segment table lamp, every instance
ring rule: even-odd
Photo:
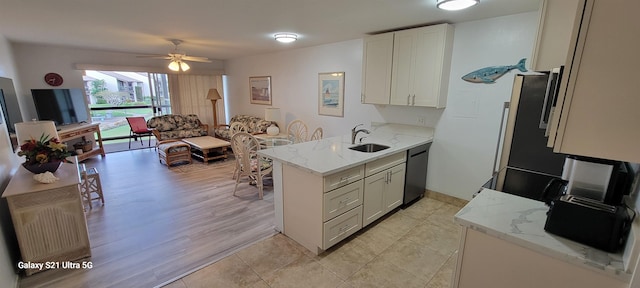
[[[270,108],[266,108],[265,111],[265,120],[269,121],[273,121],[276,122],[280,120],[280,108],[276,108],[272,107]],[[271,136],[274,136],[279,134],[280,132],[279,127],[272,123],[270,127],[267,128],[267,134]]]
[[[31,121],[29,122],[25,122],[15,123],[16,138],[18,142],[18,146],[20,146],[32,138],[38,141],[43,134],[49,138],[58,138],[58,134],[55,125],[53,121]]]

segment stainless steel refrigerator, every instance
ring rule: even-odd
[[[495,189],[501,191],[537,200],[542,200],[543,191],[548,182],[553,178],[561,176],[566,155],[552,152],[552,148],[547,147],[546,124],[553,110],[557,81],[560,73],[545,73],[541,75],[516,75],[509,107],[509,112],[506,125]]]

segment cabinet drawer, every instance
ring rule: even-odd
[[[323,214],[323,221],[326,221],[335,217],[362,204],[363,190],[364,180],[359,180],[359,181],[349,184],[324,194],[323,205],[324,209]]]
[[[377,160],[365,164],[365,176],[369,176],[382,171],[389,168],[404,162],[406,162],[406,151],[403,151]]]
[[[327,249],[356,232],[362,228],[362,205],[355,208],[325,223],[323,229],[323,245],[322,249]]]
[[[324,192],[327,192],[354,182],[364,178],[364,164],[359,166],[355,167],[342,171],[329,175],[324,177]]]

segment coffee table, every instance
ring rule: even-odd
[[[185,138],[181,140],[190,145],[191,149],[192,156],[201,159],[205,163],[209,164],[207,163],[211,160],[218,159],[227,159],[227,147],[230,147],[230,143],[226,141],[216,138],[209,136],[202,136],[200,137]]]

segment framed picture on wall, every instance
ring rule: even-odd
[[[344,72],[331,72],[329,73],[319,73],[318,94],[318,114],[321,115],[334,116],[343,117],[344,107]]]
[[[254,77],[249,77],[250,87],[250,103],[254,104],[272,105],[271,82],[271,76],[258,76]]]

